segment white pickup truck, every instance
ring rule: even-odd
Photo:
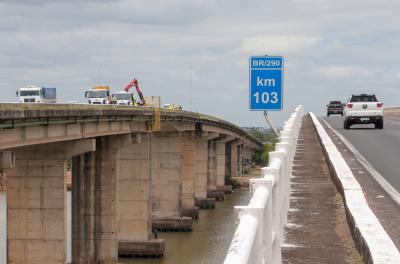
[[[374,124],[377,129],[383,129],[383,103],[377,100],[376,96],[373,94],[357,94],[350,97],[343,111],[344,129],[349,129],[351,125],[356,124]]]

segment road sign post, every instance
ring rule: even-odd
[[[282,56],[251,56],[249,62],[249,107],[251,111],[264,111],[264,116],[267,122],[275,133],[278,135],[278,133],[267,113],[267,111],[279,111],[283,109],[283,82],[284,60]]]

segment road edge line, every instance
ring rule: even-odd
[[[399,263],[400,255],[399,251],[373,212],[368,205],[361,187],[351,171],[345,160],[332,141],[322,125],[314,114],[310,112],[310,116],[312,120],[319,140],[329,167],[332,176],[336,182],[339,191],[342,194],[348,220],[348,224],[359,252],[364,259],[366,263]]]
[[[354,154],[356,158],[365,168],[373,177],[384,190],[392,199],[395,202],[400,206],[400,193],[396,191],[392,185],[379,173],[353,145],[341,134],[336,130],[327,122],[323,119],[322,120],[326,126],[332,130],[335,134],[335,135],[339,137],[346,146]]]

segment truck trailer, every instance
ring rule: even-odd
[[[54,87],[40,87],[32,85],[28,85],[28,86],[21,88],[17,89],[16,95],[18,99],[18,102],[23,103],[56,103],[57,99],[56,98],[56,88]]]

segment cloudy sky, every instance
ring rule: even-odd
[[[368,92],[376,93],[386,106],[400,105],[400,1],[394,0],[187,0],[125,0],[117,1],[101,0],[61,1],[39,0],[0,0],[0,89],[2,93],[1,102],[15,101],[15,89],[29,84],[57,87],[60,101],[84,101],[84,91],[98,83],[110,85],[113,90],[120,90],[134,77],[139,80],[145,96],[158,95],[162,97],[162,103],[178,103],[191,110],[214,115],[243,126],[266,126],[261,112],[249,112],[248,107],[248,56],[253,55],[284,55],[285,61],[284,111],[270,114],[278,126],[283,123],[297,104],[303,104],[306,110],[322,115],[329,100],[346,100],[351,93]]]

